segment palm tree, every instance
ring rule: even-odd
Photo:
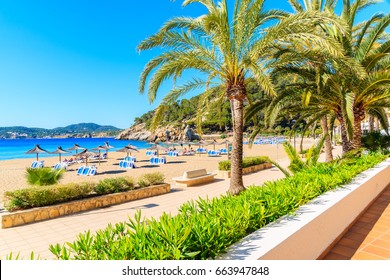
[[[341,17],[348,25],[348,31],[347,35],[335,34],[342,45],[347,56],[354,60],[362,66],[367,74],[364,78],[356,78],[344,80],[343,89],[345,95],[349,95],[352,101],[350,106],[346,106],[344,115],[348,117],[347,125],[351,124],[353,133],[350,136],[352,148],[356,149],[361,147],[361,122],[364,120],[367,113],[379,118],[382,124],[386,127],[387,119],[384,109],[390,106],[390,37],[386,33],[386,29],[390,24],[390,15],[376,14],[366,21],[356,25],[356,14],[366,7],[375,3],[377,1],[363,0],[357,0],[353,3],[349,0],[343,1],[343,9]]]
[[[165,23],[159,31],[139,44],[138,50],[142,51],[159,47],[166,50],[153,59],[145,66],[140,79],[140,92],[144,92],[147,80],[151,75],[148,85],[148,95],[150,102],[154,101],[158,90],[162,82],[169,78],[176,80],[181,77],[184,71],[194,69],[199,71],[205,79],[195,78],[179,86],[174,87],[165,97],[156,112],[155,119],[158,120],[167,105],[193,89],[206,88],[206,95],[213,86],[223,86],[225,98],[230,102],[233,128],[232,172],[229,191],[233,195],[238,194],[245,189],[242,180],[243,129],[244,123],[243,114],[244,102],[247,98],[246,83],[249,78],[255,79],[265,93],[271,95],[276,95],[275,89],[269,75],[269,64],[274,63],[272,55],[276,49],[280,50],[287,47],[292,42],[309,42],[337,52],[327,41],[311,32],[318,23],[327,20],[331,21],[334,19],[319,13],[313,12],[287,16],[284,12],[274,10],[264,11],[264,0],[236,0],[233,13],[229,10],[227,0],[222,0],[217,4],[212,0],[184,0],[183,6],[195,3],[202,4],[207,10],[206,14],[196,18],[184,17],[175,18]]]
[[[338,0],[304,0],[304,6],[301,5],[298,0],[289,0],[289,2],[297,14],[298,13],[304,11],[308,11],[312,10],[322,12],[329,12],[334,14],[334,10]],[[325,137],[324,146],[326,158],[325,161],[328,162],[333,160],[332,147],[329,131],[328,124],[328,114],[322,114],[320,121],[321,126],[323,135]],[[315,76],[313,77],[315,82],[315,90],[316,94],[320,95],[322,94],[323,86],[321,83],[323,82],[322,76],[325,74],[326,61],[322,60],[319,64],[311,63],[311,64],[315,70]],[[329,32],[327,32],[331,27],[327,26],[326,24],[322,24],[319,28],[319,32],[327,36]]]
[[[361,147],[361,122],[367,113],[378,118],[384,127],[388,127],[385,109],[390,106],[389,93],[390,45],[389,36],[384,32],[390,23],[390,15],[375,15],[361,24],[355,25],[356,14],[376,1],[358,0],[351,4],[349,0],[345,0],[342,13],[339,20],[344,22],[348,32],[342,33],[330,25],[321,25],[318,31],[338,41],[346,56],[342,59],[336,59],[322,55],[316,57],[310,56],[302,57],[301,63],[279,69],[283,74],[292,73],[298,75],[304,80],[292,85],[293,89],[300,89],[294,93],[300,95],[300,99],[295,98],[295,102],[303,103],[306,113],[301,112],[301,117],[310,116],[309,124],[321,119],[323,131],[327,131],[325,118],[328,114],[332,120],[337,119],[340,124],[344,152]],[[304,0],[304,7],[296,0],[288,0],[297,12],[314,9],[333,13],[337,1]],[[283,93],[277,99],[286,103],[281,107],[292,106],[286,99],[289,93],[289,86],[284,85]],[[278,108],[273,101],[272,108]],[[330,65],[333,69],[327,69]],[[329,147],[325,141],[325,147]]]

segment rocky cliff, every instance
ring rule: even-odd
[[[120,140],[140,140],[153,142],[154,141],[160,142],[169,141],[173,141],[186,140],[190,141],[194,140],[198,140],[201,138],[188,126],[179,127],[171,126],[167,126],[156,129],[156,131],[152,132],[146,129],[146,127],[144,123],[135,125],[121,132],[116,138]]]

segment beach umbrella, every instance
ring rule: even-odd
[[[105,148],[106,152],[107,159],[108,157],[108,150],[114,148],[112,145],[111,147],[107,141],[106,141],[104,146],[103,147]]]
[[[75,150],[76,155],[78,152],[78,150],[83,150],[87,148],[84,148],[78,145],[79,144],[74,144],[74,146],[70,148],[66,149],[69,150]]]
[[[217,145],[222,144],[218,142],[214,139],[213,139],[210,144],[213,145],[214,152],[215,150],[215,145]]]
[[[43,153],[49,153],[49,152],[43,149],[37,144],[36,145],[33,149],[32,149],[26,152],[26,154],[36,154],[36,158],[38,162],[38,154]]]
[[[57,146],[59,147],[54,151],[50,153],[54,154],[58,154],[59,156],[59,162],[61,162],[61,154],[69,154],[69,152],[68,152],[64,150],[63,150],[61,146]]]
[[[166,150],[166,147],[163,146],[156,143],[155,143],[150,147],[146,149],[151,150],[156,150],[157,152],[157,156],[159,156],[159,151],[162,150]]]
[[[95,153],[88,151],[88,149],[84,149],[83,151],[77,154],[75,154],[75,157],[84,157],[85,159],[85,163],[87,167],[88,164],[88,158],[92,156],[95,156]]]
[[[200,147],[207,146],[209,143],[203,140],[201,140],[193,144],[199,146]]]
[[[100,162],[101,156],[100,158],[101,152],[102,150],[106,150],[106,147],[99,145],[98,147],[91,149],[93,150],[97,150],[98,152],[99,157],[98,158],[99,164],[100,166]]]
[[[167,142],[163,142],[167,145],[167,147],[170,145],[172,145],[172,149],[175,147],[173,146],[179,145],[181,145],[173,141],[165,141]]]
[[[130,152],[130,156],[132,151],[139,152],[137,148],[134,146],[129,144],[129,145],[126,146],[118,150],[118,152],[125,152],[127,155],[128,156]]]

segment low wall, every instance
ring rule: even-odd
[[[310,203],[299,208],[297,212],[291,216],[286,216],[271,224],[251,234],[231,247],[226,254],[220,256],[220,259],[249,260],[263,259],[272,260],[314,260],[322,257],[329,249],[334,244],[381,193],[390,183],[390,160],[388,159],[375,167],[365,171],[356,177],[353,182],[336,190],[328,192],[315,199]]]
[[[244,168],[243,169],[243,174],[246,174],[255,172],[266,169],[272,168],[272,163],[265,163],[257,165],[256,165]],[[231,171],[220,171],[219,169],[218,173],[218,177],[221,178],[230,178],[231,176]]]
[[[162,184],[158,185],[152,186],[119,193],[104,195],[96,197],[63,203],[60,204],[36,208],[14,212],[9,212],[2,215],[2,228],[8,228],[29,223],[36,222],[59,217],[61,216],[68,215],[84,211],[100,208],[131,201],[145,198],[167,193],[170,192],[170,184]]]

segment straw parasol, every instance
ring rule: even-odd
[[[127,155],[128,157],[130,152],[130,156],[132,151],[139,152],[137,148],[134,146],[129,144],[129,145],[126,146],[118,150],[118,152],[125,152]]]
[[[111,147],[107,141],[106,141],[103,147],[104,147],[106,151],[106,155],[108,159],[108,150],[114,148],[112,145]]]
[[[218,142],[214,139],[213,139],[210,144],[213,145],[213,149],[215,152],[215,145],[217,145],[222,144]]]
[[[85,163],[87,167],[88,164],[88,158],[95,155],[96,154],[87,150],[89,149],[84,149],[83,151],[77,154],[75,154],[75,157],[85,157]]]
[[[150,147],[146,149],[151,150],[156,150],[157,152],[157,156],[159,156],[159,150],[166,150],[166,147],[163,146],[156,143],[155,143]]]
[[[102,150],[106,150],[106,147],[99,145],[98,147],[91,149],[93,150],[97,150],[98,152],[99,157],[98,158],[99,164],[100,166],[101,152]]]
[[[163,143],[166,145],[167,145],[167,147],[170,145],[172,145],[172,149],[174,149],[174,146],[177,146],[182,145],[174,141],[167,141]]]
[[[57,146],[59,147],[54,151],[50,153],[54,154],[58,154],[59,156],[59,162],[61,162],[61,154],[69,154],[69,152],[68,152],[64,150],[63,150],[61,146]]]
[[[66,149],[69,150],[75,150],[76,155],[78,152],[78,150],[83,150],[87,148],[84,148],[78,145],[79,144],[74,144],[74,146],[70,148]]]
[[[38,154],[43,153],[49,153],[49,152],[43,149],[37,144],[36,145],[33,149],[32,149],[26,152],[26,154],[36,154],[36,158],[38,162]]]

